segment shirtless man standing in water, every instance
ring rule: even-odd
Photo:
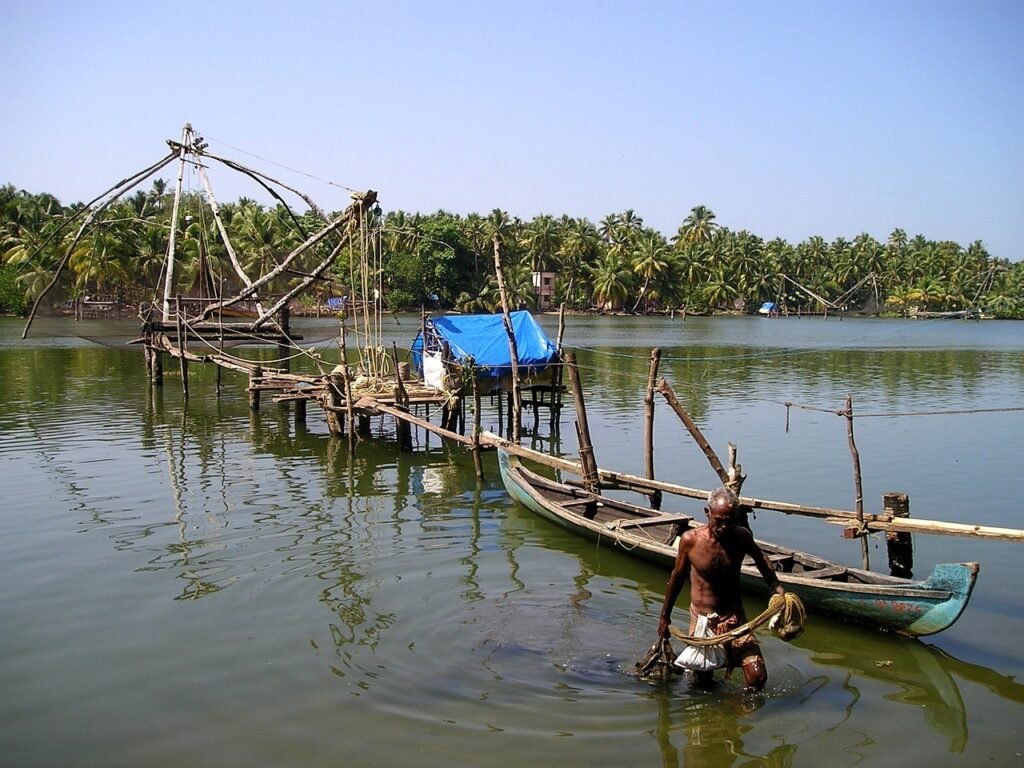
[[[716,614],[719,618],[711,623],[713,634],[722,634],[746,622],[740,594],[740,569],[745,556],[749,555],[768,584],[776,594],[783,595],[785,591],[771,566],[755,542],[750,529],[734,523],[739,504],[737,496],[732,490],[723,487],[709,493],[707,511],[708,519],[707,526],[686,531],[680,539],[675,563],[668,581],[658,629],[660,638],[668,638],[672,609],[687,577],[691,582],[689,633],[694,633],[698,616]],[[767,679],[764,659],[757,641],[751,632],[726,643],[729,669],[742,666],[747,688],[762,690]],[[710,682],[711,672],[697,673],[698,682]]]

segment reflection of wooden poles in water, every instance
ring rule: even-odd
[[[522,406],[518,367],[518,354],[515,336],[510,317],[510,311],[501,262],[500,243],[498,237],[494,237],[493,242],[494,257],[497,281],[502,305],[504,325],[509,341],[511,368],[512,405],[511,438],[513,442],[518,443],[520,439],[521,429],[521,410]]]
[[[574,353],[567,353],[565,363],[568,369],[575,402],[577,418],[575,422],[579,446],[580,460],[583,471],[582,477],[584,487],[589,491],[596,493],[600,491],[600,481],[589,430],[585,404]]]
[[[855,509],[858,523],[863,524],[864,516],[862,481],[860,459],[854,436],[852,398],[848,393],[846,400],[846,407],[844,413],[846,420],[848,441],[853,465],[855,492]],[[864,569],[869,569],[869,551],[866,536],[867,532],[865,529],[859,536],[861,543],[862,564]]]

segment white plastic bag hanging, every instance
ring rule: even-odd
[[[725,647],[719,644],[703,646],[687,645],[676,659],[675,664],[683,668],[695,671],[711,671],[727,666],[727,655]],[[715,637],[710,625],[711,621],[718,618],[717,614],[713,613],[707,616],[699,615],[692,637],[708,638]]]

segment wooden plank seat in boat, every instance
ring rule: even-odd
[[[769,563],[775,571],[787,571],[787,566],[791,566],[793,559],[792,555],[784,553],[773,553],[765,552],[764,554]],[[755,565],[752,558],[746,557],[743,562],[744,566],[752,567]]]
[[[584,506],[591,504],[594,504],[599,506],[603,506],[603,503],[593,498],[577,498],[563,502],[559,502],[561,506],[565,507]]]
[[[679,514],[671,514],[670,513],[650,517],[630,520],[622,518],[611,521],[606,524],[607,528],[619,529],[626,528],[641,528],[678,523],[684,524],[694,520],[691,516]]]
[[[836,565],[829,565],[822,568],[794,573],[796,575],[807,578],[822,579],[831,579],[846,574],[847,570],[846,566]]]

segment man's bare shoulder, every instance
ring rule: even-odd
[[[695,546],[701,545],[706,540],[705,529],[701,528],[693,528],[684,532],[680,541],[680,546],[686,549],[691,549]]]

